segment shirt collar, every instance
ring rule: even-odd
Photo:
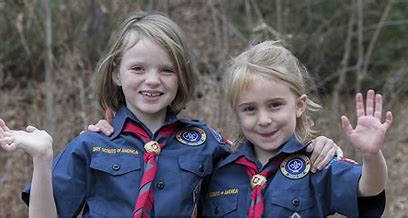
[[[240,143],[238,150],[229,155],[229,156],[222,161],[221,162],[219,166],[223,166],[235,161],[236,160],[242,156],[244,156],[249,160],[255,163],[256,163],[260,162],[258,161],[254,152],[253,145],[247,140],[243,141],[245,142]],[[306,148],[306,146],[310,144],[308,143],[302,144],[298,141],[294,135],[292,135],[286,143],[279,148],[277,153],[269,159],[272,159],[281,153],[291,154],[296,153]]]
[[[138,124],[144,128],[147,129],[145,125],[125,106],[121,105],[115,115],[112,121],[113,129],[114,127],[114,133],[109,137],[112,139],[117,137],[122,131],[125,124],[128,120],[130,120]],[[200,126],[205,124],[203,122],[198,120],[194,120],[180,119],[177,115],[173,113],[168,111],[166,115],[165,122],[164,126],[165,125],[167,125],[172,124],[176,122],[180,122],[189,125],[196,125]]]

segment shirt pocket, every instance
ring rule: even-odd
[[[208,192],[203,203],[203,207],[202,216],[209,217],[237,217],[238,199],[238,195],[237,193],[233,194],[224,194],[229,190],[237,190],[235,189],[229,189],[221,190],[221,189],[216,191]]]
[[[120,176],[128,173],[134,171],[140,171],[141,167],[140,159],[135,157],[125,157],[129,155],[115,156],[107,156],[99,155],[101,156],[96,156],[92,158],[90,165],[90,168],[101,172],[109,174],[111,176]]]
[[[143,172],[141,169],[141,160],[139,156],[134,156],[127,154],[117,154],[113,155],[99,154],[92,157],[90,164],[91,173],[88,181],[88,188],[89,186],[87,203],[88,205],[90,217],[98,217],[102,214],[107,217],[114,217],[120,214],[131,214],[131,210],[134,205],[134,200],[137,195],[138,188]],[[119,202],[118,199],[122,199]]]
[[[277,192],[270,196],[271,201],[273,209],[272,212],[277,212],[277,214],[292,214],[296,211],[300,216],[308,215],[314,205],[314,199],[309,191],[283,191],[281,192]]]
[[[199,177],[204,177],[211,174],[212,172],[212,159],[210,156],[206,155],[201,156],[196,158],[192,158],[192,157],[185,155],[187,156],[179,156],[178,159],[178,163],[181,170],[191,173]]]
[[[183,199],[187,199],[187,202],[191,202],[194,204],[196,204],[201,196],[201,186],[203,178],[211,174],[213,169],[212,170],[213,165],[211,156],[207,155],[194,156],[190,155],[184,155],[178,157],[178,163],[180,171],[179,179],[181,191],[184,195]]]

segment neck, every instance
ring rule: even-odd
[[[266,151],[255,146],[254,145],[254,150],[256,158],[264,165],[268,162],[269,159],[277,153],[278,152],[274,150],[272,151]]]
[[[142,113],[138,113],[138,111],[131,110],[138,119],[153,133],[154,133],[164,124],[167,112],[165,111],[167,110],[158,111],[160,112],[152,114]]]
[[[153,133],[154,133],[164,124],[166,115],[164,112],[163,114],[161,114],[150,116],[144,116],[140,118],[138,117],[141,122]]]

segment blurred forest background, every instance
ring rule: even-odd
[[[408,217],[408,133],[408,97],[408,0],[350,0],[346,1],[324,0],[121,0],[0,0],[0,115],[12,128],[21,129],[30,124],[49,131],[54,137],[56,155],[73,137],[104,116],[96,101],[94,69],[113,28],[131,10],[156,10],[168,15],[186,31],[200,71],[195,98],[181,115],[202,119],[229,137],[232,131],[233,118],[222,95],[221,81],[223,77],[225,62],[245,49],[250,43],[267,39],[282,39],[306,66],[315,79],[320,101],[324,108],[317,122],[322,134],[334,139],[345,151],[346,155],[359,161],[360,159],[344,139],[339,118],[344,113],[354,118],[354,93],[372,88],[383,94],[386,109],[394,112],[394,123],[388,134],[384,151],[389,167],[389,181],[387,187],[387,204],[384,217]],[[26,217],[28,209],[20,199],[20,190],[30,181],[32,173],[31,159],[22,151],[7,153],[0,151],[0,217]]]

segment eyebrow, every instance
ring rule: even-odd
[[[268,99],[267,102],[283,101],[286,101],[286,99],[282,97],[275,97],[277,98]],[[245,102],[240,104],[236,107],[241,107],[254,104],[254,102]]]

